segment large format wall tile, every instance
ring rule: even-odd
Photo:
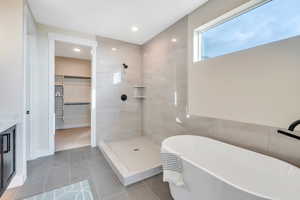
[[[134,92],[133,86],[141,83],[142,77],[141,50],[140,46],[101,37],[97,37],[99,45],[98,49],[97,68],[96,104],[97,108],[97,136],[98,142],[101,140],[116,140],[141,135],[142,119],[142,109],[141,111],[142,101],[133,98]],[[126,102],[121,101],[121,94],[125,94],[129,97]],[[129,66],[127,70],[123,69],[123,62]],[[116,48],[118,51],[112,51],[112,48]]]
[[[173,135],[183,134],[187,133],[185,128],[176,123],[176,119],[181,113],[185,113],[186,107],[186,94],[187,90],[186,86],[187,70],[186,62],[187,46],[187,18],[184,18],[151,40],[143,46],[143,59],[144,81],[146,88],[146,94],[147,98],[143,105],[143,133],[148,136],[152,137],[155,141],[160,142],[164,139]],[[172,39],[176,39],[176,42],[172,42]]]

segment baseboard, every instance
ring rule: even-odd
[[[125,185],[124,174],[127,176],[128,172],[129,173],[126,167],[126,166],[123,165],[111,150],[106,144],[104,141],[100,141],[98,145],[98,147],[102,153],[104,157],[109,164],[112,169],[119,179],[122,184]]]
[[[83,128],[92,126],[88,123],[86,124],[82,124],[70,125],[66,125],[62,127],[58,127],[55,129],[60,130],[74,128]]]
[[[15,175],[15,176],[12,180],[8,187],[8,189],[9,189],[21,186],[25,183],[26,177],[26,176],[22,174],[20,175]]]
[[[34,160],[42,157],[53,155],[50,151],[44,150],[40,150],[42,151],[39,151],[35,153],[31,156],[30,160]]]

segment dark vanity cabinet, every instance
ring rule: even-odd
[[[1,133],[0,134],[0,169],[1,173],[0,188],[0,197],[4,191],[5,191],[14,175],[15,175],[16,167],[16,126],[14,126]]]

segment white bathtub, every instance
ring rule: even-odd
[[[161,151],[166,152],[173,153],[181,157],[183,161],[183,174],[186,185],[182,187],[178,187],[170,183],[171,194],[175,200],[260,200],[264,199],[281,200],[300,200],[300,169],[280,160],[257,153],[227,144],[204,137],[198,136],[184,136],[176,136],[166,139],[162,144]]]

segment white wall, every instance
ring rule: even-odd
[[[0,101],[0,116],[6,118],[5,116],[16,117],[19,122],[17,132],[17,176],[22,182],[22,175],[26,176],[26,163],[24,163],[25,151],[23,124],[22,121],[24,112],[23,108],[24,104],[24,61],[23,52],[24,42],[23,37],[24,15],[23,17],[24,9],[24,4],[23,0],[2,0],[0,4],[0,42],[1,46],[0,53],[0,92],[1,96]]]
[[[27,106],[26,110],[30,110],[30,115],[28,116],[31,120],[31,124],[27,130],[26,136],[27,156],[27,161],[32,159],[35,147],[30,144],[36,144],[36,137],[33,137],[33,135],[38,134],[39,130],[34,126],[30,126],[39,123],[39,113],[36,109],[39,103],[36,95],[31,95],[39,89],[39,84],[32,84],[34,80],[39,80],[39,67],[37,63],[37,30],[36,23],[29,8],[26,6],[26,26],[25,41],[26,45],[25,50],[25,66],[26,80],[30,86],[27,97],[26,96]]]
[[[189,89],[189,109],[191,114],[209,117],[259,124],[270,126],[287,128],[292,121],[299,119],[300,111],[299,107],[300,95],[297,91],[300,83],[298,76],[300,72],[298,55],[300,43],[300,37],[293,38],[231,54],[195,63],[192,63],[192,54],[193,30],[198,27],[234,8],[247,1],[244,0],[234,0],[228,1],[228,4],[220,6],[218,1],[214,0],[201,7],[189,16],[189,77],[188,81]]]
[[[39,68],[38,72],[39,76],[38,79],[35,79],[33,84],[39,84],[39,88],[36,92],[35,90],[33,96],[38,96],[38,104],[36,109],[39,111],[39,123],[33,125],[37,130],[38,128],[38,132],[34,133],[33,137],[37,138],[36,139],[35,144],[32,145],[35,146],[35,157],[44,156],[50,153],[48,130],[49,132],[48,121],[49,114],[48,111],[48,104],[49,96],[48,91],[49,61],[48,46],[49,48],[48,41],[48,33],[53,33],[64,34],[70,36],[85,38],[91,40],[95,40],[95,36],[61,29],[49,26],[38,24],[37,26],[38,36],[37,34],[38,44],[38,68]]]
[[[23,65],[23,0],[3,0],[0,5],[0,23],[1,27],[0,32],[0,41],[1,45],[0,54],[0,66],[1,64],[0,70],[1,80],[0,89],[1,93],[0,104],[0,111],[3,113],[12,113],[16,114],[20,117],[21,114],[23,94],[23,87],[20,85],[23,84],[23,76],[24,72]]]

